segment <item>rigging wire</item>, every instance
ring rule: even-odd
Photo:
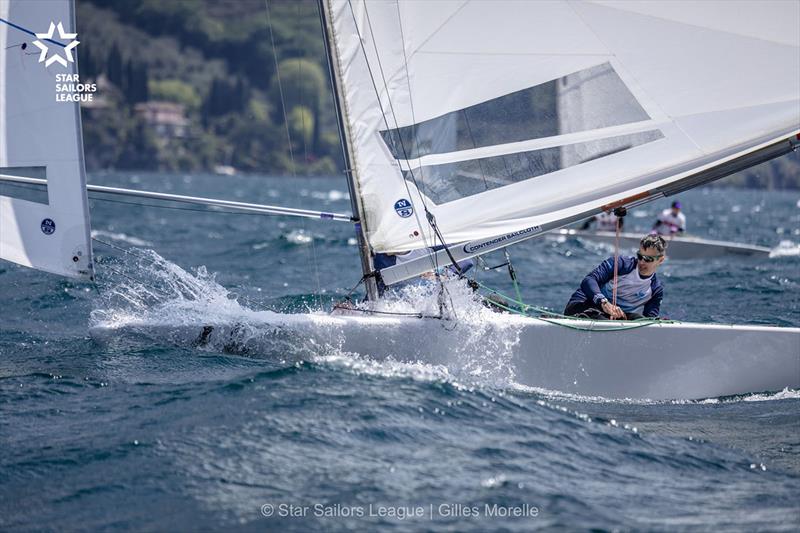
[[[274,35],[269,4],[269,0],[264,0],[266,11],[267,21],[275,67],[275,73],[278,86],[290,157],[292,176],[296,183],[297,174],[297,170],[289,125],[289,120],[286,108],[285,97],[282,84]],[[308,255],[314,266],[314,270],[317,287],[318,306],[321,306],[321,288],[313,234],[310,234],[312,252]],[[302,224],[304,232],[307,232],[305,221]],[[301,61],[298,57],[298,67],[301,68]],[[302,89],[301,91],[301,103],[302,101]],[[299,33],[295,31],[295,36]],[[307,151],[305,155],[307,161]]]
[[[460,267],[452,255],[446,242],[437,224],[434,216],[428,209],[423,196],[419,194],[425,210],[429,225],[433,228],[435,235],[439,240],[447,254],[456,272],[461,276],[462,272]],[[403,56],[403,64],[409,95],[409,101],[412,118],[412,137],[415,144],[418,142],[416,131],[416,122],[413,100],[413,95],[410,84],[410,74],[408,68],[408,59],[405,46],[402,46]],[[400,31],[401,42],[405,43],[404,33],[402,19],[399,2],[395,4],[397,10],[398,24]],[[377,47],[375,39],[373,37],[373,45],[376,49],[376,56],[378,57],[385,88],[388,96],[388,88],[377,51]],[[424,176],[422,163],[419,164],[420,179],[424,189]],[[417,183],[411,168],[410,168],[412,179],[418,190],[422,194],[422,190]],[[370,32],[374,35],[365,2],[365,11],[370,28]],[[456,12],[460,11],[466,4],[463,4]],[[435,256],[435,260],[438,268],[438,257]],[[398,124],[395,116],[395,124]],[[444,290],[443,284],[441,289]]]
[[[391,132],[393,128],[389,124],[386,111],[381,100],[376,80],[370,63],[367,58],[368,56],[364,43],[364,38],[361,34],[352,4],[352,0],[348,0],[355,30],[359,38],[359,42],[365,61],[368,70],[382,118],[387,131]],[[388,88],[375,42],[374,35],[370,21],[366,3],[364,3],[365,12],[370,31],[373,37],[373,45],[380,70],[385,90],[387,91],[387,99],[391,113],[396,125],[398,124],[391,99],[388,95]],[[437,262],[435,254],[431,254],[430,250],[431,246],[428,241],[427,234],[419,217],[419,213],[416,209],[414,212],[415,219],[428,254],[431,259],[431,263],[434,270],[438,268]],[[401,135],[399,141],[405,159],[408,159],[408,154]],[[409,196],[409,201],[413,198],[409,187],[407,181],[403,178],[404,185]],[[414,180],[413,169],[408,169],[413,181]]]
[[[474,148],[478,148],[471,126],[468,116],[466,107],[462,112],[467,130]],[[485,190],[489,190],[488,182],[487,181],[483,163],[483,158],[478,158],[477,161],[478,162],[485,188]]]
[[[452,255],[436,223],[434,215],[429,210],[424,198],[423,190],[417,182],[413,168],[409,167],[409,174],[422,202],[428,224],[433,230],[435,239],[438,239],[449,257],[457,273],[462,274],[460,267]],[[414,213],[426,249],[426,253],[431,262],[436,279],[440,287],[440,310],[443,311],[443,296],[446,292],[451,304],[451,309],[455,315],[455,311],[451,297],[447,291],[440,277],[438,258],[436,252],[429,243],[416,209]],[[390,112],[395,124],[395,129],[399,130],[399,124],[394,108],[385,74],[366,2],[363,5],[367,23],[372,40],[373,47],[386,94]],[[385,126],[388,132],[392,131],[382,104],[376,81],[364,46],[364,40],[361,35],[352,5],[352,1],[348,0],[355,29],[359,37],[359,41],[365,60]],[[399,131],[397,136],[405,160],[409,161],[409,155],[402,136]],[[403,182],[410,199],[413,199],[407,180],[403,176]],[[408,80],[408,64],[404,49],[404,67],[406,71],[406,77]],[[416,142],[416,132],[412,129],[412,137]],[[414,122],[413,113],[413,101],[412,104],[412,122]],[[400,24],[402,42],[402,24]]]
[[[417,122],[415,113],[413,93],[411,89],[407,55],[405,45],[405,38],[399,2],[395,4],[397,12],[398,25],[400,33],[401,48],[403,52],[403,65],[409,97],[409,101],[412,123],[412,150],[419,151],[419,141],[417,133]],[[419,171],[422,188],[417,183],[413,173],[411,173],[415,186],[420,193],[420,198],[424,207],[428,223],[433,229],[436,236],[445,250],[456,272],[459,276],[463,275],[462,269],[452,255],[439,229],[434,216],[427,207],[423,193],[425,187],[423,167],[420,161]],[[458,318],[453,304],[452,297],[443,282],[439,271],[438,256],[432,251],[436,268],[434,272],[440,290],[439,297],[440,314],[443,314],[445,304],[444,297],[447,296],[454,318]],[[365,3],[365,11],[371,34],[372,32],[371,22]],[[388,96],[388,89],[381,64],[381,73]],[[376,55],[378,58],[376,41],[373,37],[373,45],[376,49]],[[397,121],[394,116],[396,126]]]
[[[618,207],[613,210],[616,217],[614,257],[613,274],[612,305],[616,307],[617,303],[618,281],[618,262],[620,250],[620,237],[622,222],[622,218],[628,213],[625,207]]]
[[[324,12],[322,0],[319,0],[316,4],[325,53],[331,99],[333,106],[339,142],[350,199],[351,207],[353,214],[352,218],[359,248],[363,276],[374,278],[369,283],[365,283],[366,296],[368,300],[378,296],[378,280],[374,266],[372,251],[367,237],[368,229],[362,200],[357,192],[360,188],[356,181],[355,168],[356,164],[355,155],[351,153],[347,141],[351,133],[349,129],[345,127],[346,113],[346,101],[339,101],[344,98],[336,80],[337,76],[337,67],[341,69],[339,58],[334,56],[333,50],[336,46],[335,32],[328,28],[328,18]]]
[[[618,280],[618,261],[619,257],[620,235],[620,220],[618,217],[615,224],[615,239],[614,252],[613,275],[612,298],[612,304],[615,308],[617,304]]]
[[[503,251],[506,262],[503,266],[507,266],[508,273],[512,281],[517,300],[522,301],[521,293],[515,269],[514,269],[510,254],[507,247],[503,247]],[[463,114],[468,133],[474,148],[478,148],[476,140],[469,121],[466,109],[463,109]],[[477,159],[486,191],[490,189],[489,188],[483,163],[481,158]],[[502,158],[507,170],[508,167],[505,161],[505,157]],[[527,306],[523,306],[523,312]]]
[[[301,111],[300,115],[301,121],[301,135],[306,169],[309,162],[309,157],[306,136],[306,115],[304,109],[302,73],[302,58],[297,57],[298,71],[298,91]],[[314,236],[310,232],[311,240],[311,254],[314,267],[314,274],[317,287],[318,307],[322,306],[321,286],[320,279],[318,261]],[[298,24],[301,18],[300,15],[300,4],[298,1],[295,5]],[[300,34],[299,28],[295,33],[295,46],[297,46],[298,37]],[[306,220],[302,221],[303,230],[307,231]],[[312,126],[317,129],[320,125],[316,123]],[[276,66],[276,75],[280,75],[279,74]],[[277,54],[276,49],[272,53]],[[286,118],[288,123],[288,116]]]

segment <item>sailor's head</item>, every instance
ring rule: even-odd
[[[671,210],[673,215],[677,215],[680,211],[682,207],[682,205],[680,201],[673,201],[671,205]]]
[[[654,234],[647,234],[640,241],[639,251],[637,253],[638,262],[637,267],[640,275],[647,277],[653,274],[661,263],[663,263],[666,257],[665,252],[668,245],[662,236]]]

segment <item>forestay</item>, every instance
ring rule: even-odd
[[[423,212],[429,209],[448,244],[537,232],[613,205],[664,193],[665,187],[779,142],[786,142],[776,153],[789,151],[800,129],[800,2],[642,2],[342,0],[325,0],[331,24],[345,120],[368,241],[375,252],[399,252],[437,244]]]
[[[21,198],[20,190],[7,186],[2,191],[9,196],[0,196],[0,258],[62,275],[87,278],[92,278],[92,256],[79,107],[78,103],[56,101],[56,75],[61,74],[77,74],[77,63],[69,61],[64,46],[76,38],[60,38],[58,30],[54,34],[52,40],[40,39],[30,33],[47,33],[51,24],[61,24],[65,34],[75,31],[74,5],[68,0],[0,0],[0,127],[0,174],[47,179],[46,194],[35,198]],[[47,48],[47,59],[58,53],[66,64],[39,62],[42,51],[33,43],[37,40]],[[71,57],[76,60],[76,51],[71,49]]]

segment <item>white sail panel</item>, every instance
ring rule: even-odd
[[[75,33],[74,6],[70,0],[0,0],[0,126],[0,174],[30,177],[47,176],[47,198],[37,202],[12,194],[10,185],[3,188],[9,196],[0,196],[0,258],[60,275],[88,278],[92,277],[92,257],[80,120],[79,103],[56,101],[56,75],[61,74],[77,74],[77,63],[67,61],[64,47],[30,34],[48,32],[51,24],[61,24],[65,33]],[[58,53],[68,64],[39,62],[41,49],[33,43],[38,40],[48,47],[47,58]],[[63,45],[74,39],[60,39],[57,30],[51,40]]]
[[[530,2],[504,1],[328,0],[333,22],[334,51],[341,72],[345,113],[363,205],[368,240],[375,251],[402,251],[431,245],[434,239],[421,211],[430,210],[448,243],[481,239],[553,222],[572,214],[589,211],[665,185],[779,140],[793,138],[800,129],[800,2],[737,2],[734,10],[728,3],[640,2]],[[454,186],[455,194],[442,194],[453,182],[483,182],[485,190]],[[643,135],[629,143],[620,142],[620,128],[632,128]],[[502,104],[492,117],[474,113],[493,101]],[[531,154],[532,145],[559,147],[557,153]],[[498,170],[504,160],[517,159],[504,174]],[[609,81],[598,83],[596,73],[606,72]],[[531,169],[525,177],[520,159],[527,161]],[[507,139],[491,133],[506,130]],[[541,89],[555,88],[552,97]]]

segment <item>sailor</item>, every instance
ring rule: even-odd
[[[612,232],[616,231],[617,221],[619,221],[619,226],[621,230],[624,224],[624,217],[617,217],[612,210],[608,212],[603,212],[586,220],[580,229],[583,230],[588,230],[594,221],[595,225],[595,229],[598,231],[608,231]]]
[[[642,238],[636,257],[627,257],[621,256],[617,258],[617,284],[616,305],[613,304],[614,264],[614,257],[608,258],[585,277],[580,286],[572,295],[564,311],[564,315],[601,319],[623,319],[632,320],[643,317],[658,318],[663,294],[663,287],[655,272],[665,259],[666,241],[662,236],[649,234]]]
[[[658,217],[652,229],[660,235],[670,235],[685,232],[686,228],[686,217],[681,211],[682,206],[680,201],[674,201],[669,209],[665,209]]]

